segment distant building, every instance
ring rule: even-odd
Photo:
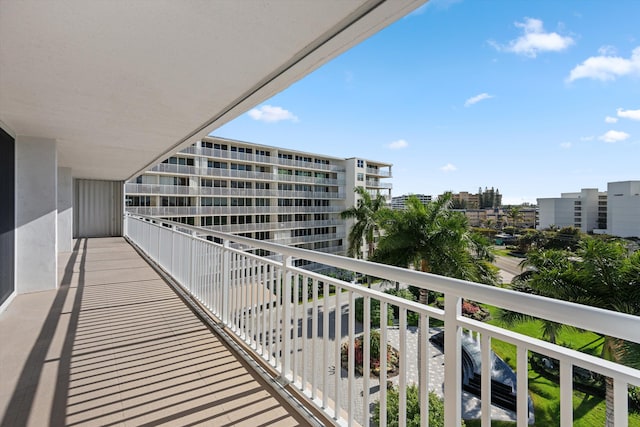
[[[606,210],[607,214],[606,221],[608,234],[623,237],[640,237],[640,181],[625,181],[621,182],[608,182],[607,201]]]
[[[584,189],[576,193],[562,193],[560,198],[538,198],[539,212],[539,228],[547,228],[553,225],[560,227],[572,226],[580,229],[584,232],[604,233],[622,237],[640,237],[640,181],[609,182],[607,192],[601,192],[596,189]]]
[[[502,196],[498,189],[493,188],[489,189],[485,187],[484,191],[480,188],[478,189],[478,193],[475,194],[464,191],[457,193],[451,193],[452,197],[452,206],[456,209],[474,209],[499,208],[502,204]]]
[[[343,255],[347,252],[347,235],[354,220],[342,220],[340,213],[358,203],[354,187],[363,187],[372,195],[383,195],[387,201],[391,199],[391,164],[358,158],[341,158],[215,137],[205,137],[194,145],[187,147],[126,184],[126,210],[133,213],[159,217],[210,229],[307,249]]]
[[[586,233],[596,230],[600,230],[606,228],[606,215],[607,193],[598,191],[598,189],[588,188],[583,189],[579,192],[567,193],[561,193],[561,198],[541,198],[537,199],[539,208],[539,228],[543,229],[551,226],[564,227],[575,227]]]
[[[406,208],[406,200],[411,196],[417,197],[424,205],[432,201],[432,196],[428,195],[420,194],[411,194],[405,195],[400,196],[392,197],[391,202],[391,209],[402,210]]]
[[[511,224],[507,214],[508,210],[501,208],[471,209],[458,209],[458,211],[463,212],[467,217],[470,226],[476,227],[499,228],[506,225],[516,226],[518,228],[535,228],[537,223],[537,208],[532,206],[530,207],[524,207],[520,208],[521,217],[516,224]]]

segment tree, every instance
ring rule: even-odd
[[[361,256],[361,250],[363,243],[367,243],[367,259],[370,259],[373,255],[375,247],[375,239],[379,229],[378,225],[380,213],[386,206],[386,202],[385,197],[379,194],[374,198],[371,195],[364,187],[356,187],[355,191],[359,197],[356,205],[342,212],[341,219],[355,219],[355,222],[350,231],[348,237],[348,256],[356,258]]]
[[[567,250],[542,250],[529,252],[525,265],[530,267],[514,280],[520,290],[545,296],[640,316],[640,251],[630,254],[626,247],[619,241],[607,241],[584,236],[579,242],[575,252]],[[603,336],[604,342],[601,356],[608,360],[640,368],[640,350],[637,344],[624,342],[616,337]],[[606,426],[614,426],[613,401],[613,380],[606,377]],[[550,339],[554,339],[559,327],[546,333]]]
[[[523,218],[524,217],[521,211],[519,206],[511,206],[507,212],[507,216],[509,219],[511,225],[515,228],[517,228],[518,224]]]
[[[493,254],[488,250],[489,240],[471,234],[467,219],[464,214],[449,210],[452,195],[448,193],[424,206],[417,197],[410,197],[406,202],[407,209],[402,211],[387,211],[382,215],[380,224],[384,231],[372,260],[393,265],[405,267],[413,266],[420,271],[451,277],[490,284],[496,284],[496,274],[483,264],[493,259]],[[426,291],[420,293],[419,302],[426,303]]]

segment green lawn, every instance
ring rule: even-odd
[[[544,377],[529,369],[528,377],[530,394],[533,401],[537,426],[559,426],[559,384]],[[605,415],[605,403],[603,399],[574,391],[573,396],[574,418],[574,427],[588,427],[604,425]],[[594,355],[599,354],[602,348],[602,339],[594,333],[574,330],[565,330],[558,337],[557,342],[568,347]],[[499,340],[492,340],[492,347],[495,353],[515,369],[517,347]],[[541,338],[540,321],[531,321],[507,327],[508,329],[536,338]],[[507,328],[500,321],[496,320],[497,311],[496,307],[484,306],[491,312],[492,318],[488,323]],[[640,414],[631,414],[629,418],[629,426],[640,427]],[[480,426],[480,422],[475,420],[465,422],[467,426],[473,427]],[[491,426],[515,426],[515,423],[504,423],[494,422]]]
[[[492,250],[492,251],[495,255],[504,256],[510,256],[510,254],[511,250],[503,246],[499,247],[498,246],[494,246]]]

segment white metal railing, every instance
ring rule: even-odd
[[[238,160],[263,164],[278,165],[283,165],[295,167],[306,168],[315,170],[338,171],[344,171],[344,166],[332,163],[328,164],[295,160],[283,159],[276,156],[267,156],[256,154],[250,154],[218,149],[207,148],[187,147],[180,152],[187,153],[216,158]]]
[[[393,188],[393,184],[374,180],[368,180],[366,181],[366,185],[367,187],[376,188],[382,188],[389,189]]]
[[[380,379],[356,375],[353,361],[355,338],[361,333],[368,344],[371,336],[369,301],[376,300],[380,303],[380,343],[385,343],[392,332],[399,336],[399,426],[406,425],[406,390],[409,363],[415,363],[420,391],[443,386],[445,402],[445,426],[459,426],[461,417],[461,338],[463,329],[479,339],[482,362],[481,396],[488,397],[491,392],[491,339],[500,339],[517,347],[517,426],[528,426],[528,353],[535,352],[560,361],[560,410],[562,426],[572,426],[573,367],[579,367],[612,378],[614,382],[614,406],[616,426],[626,427],[628,423],[627,387],[640,385],[640,371],[592,356],[463,317],[461,313],[462,298],[469,299],[640,344],[640,319],[634,316],[405,269],[264,242],[195,227],[127,214],[124,222],[127,237],[169,274],[252,350],[254,356],[269,364],[279,373],[281,381],[291,383],[313,404],[341,425],[370,425],[370,404],[379,398],[381,425],[386,423],[387,346],[380,345]],[[444,310],[423,305],[360,286],[314,273],[294,266],[300,261],[321,264],[444,293]],[[430,318],[444,320],[444,385],[434,384],[434,373],[426,337]],[[415,354],[409,354],[407,320],[408,312],[419,313],[419,331],[425,331],[419,340]],[[490,398],[482,398],[481,426],[490,426]],[[361,326],[354,320],[355,302],[358,297],[364,298],[364,320]],[[391,305],[399,310],[397,330],[387,326],[387,309]],[[421,425],[427,425],[427,393],[420,393]],[[363,372],[369,372],[370,346],[363,345]],[[350,350],[346,369],[341,369],[341,348],[343,344]],[[254,255],[243,249],[264,249],[273,254],[267,258]],[[203,236],[209,236],[218,242],[207,241]]]

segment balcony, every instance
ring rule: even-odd
[[[0,424],[4,426],[85,425],[291,425],[309,425],[293,408],[292,404],[267,385],[272,379],[262,377],[243,360],[233,348],[212,331],[206,321],[194,314],[177,293],[121,238],[77,239],[73,253],[60,257],[60,289],[18,296],[10,308],[0,318],[0,365],[2,369],[2,388],[0,392]]]
[[[487,350],[495,338],[517,346],[518,365],[526,367],[531,351],[560,362],[562,426],[572,425],[572,376],[574,366],[614,378],[616,425],[627,426],[627,385],[640,385],[640,371],[460,316],[463,297],[640,343],[637,317],[372,263],[273,244],[140,216],[126,215],[126,235],[132,246],[121,238],[77,239],[73,253],[61,257],[60,289],[18,296],[0,321],[3,380],[0,402],[2,425],[100,425],[123,424],[306,425],[312,423],[367,426],[373,401],[385,400],[387,380],[403,388],[410,382],[439,392],[445,399],[445,421],[448,426],[458,425],[460,414],[471,405],[487,427],[492,419],[514,418],[521,427],[531,420],[526,393],[516,393],[517,410],[513,413],[463,395],[461,341],[475,341],[482,361],[482,379],[491,378],[491,353]],[[377,299],[383,307],[380,332],[383,342],[390,341],[400,352],[399,373],[393,378],[386,376],[386,346],[381,346],[381,378],[356,375],[352,362],[340,369],[341,346],[353,350],[357,335],[371,336],[370,311],[366,310],[364,326],[354,319],[355,298]],[[332,266],[445,293],[445,310],[422,305],[293,266],[300,260],[315,266]],[[425,339],[438,331],[428,327],[430,319],[444,321],[444,353]],[[387,326],[387,305],[399,308],[397,326]],[[527,369],[518,370],[516,391],[527,389]],[[419,328],[408,328],[408,312],[419,313]],[[480,386],[483,397],[491,393],[491,382],[483,379]],[[268,259],[246,252],[248,248],[270,251]],[[407,397],[400,395],[401,426]],[[364,346],[365,372],[371,350]],[[138,249],[156,269],[152,269],[133,248]],[[196,236],[218,238],[219,244]],[[283,282],[298,286],[277,286]]]
[[[128,239],[169,275],[199,308],[210,315],[249,352],[256,362],[276,372],[280,383],[286,384],[301,404],[323,413],[339,425],[368,425],[372,415],[372,403],[381,399],[381,418],[385,420],[387,388],[379,386],[391,381],[400,387],[400,426],[405,424],[406,395],[402,392],[409,383],[417,383],[422,390],[431,389],[444,396],[446,426],[457,426],[462,413],[472,407],[484,426],[490,425],[490,419],[514,419],[520,427],[532,421],[528,398],[528,370],[528,360],[532,352],[560,362],[560,417],[562,426],[573,425],[572,370],[580,368],[612,378],[614,382],[616,425],[628,425],[627,386],[640,384],[640,371],[461,316],[461,303],[464,298],[640,343],[640,331],[637,317],[458,280],[259,241],[183,225],[129,215],[126,219]],[[509,411],[490,405],[489,401],[462,395],[462,368],[464,361],[460,350],[463,337],[476,343],[481,367],[480,396],[490,396],[491,390],[492,354],[489,350],[492,340],[505,341],[517,347],[517,364],[515,390],[516,411]],[[442,292],[445,300],[443,310],[412,302],[296,267],[300,261],[312,265],[330,266]],[[380,377],[358,376],[349,357],[341,370],[342,346],[353,356],[356,337],[362,335],[367,343],[374,328],[379,329],[382,342],[391,341],[400,354],[398,376],[391,378],[386,375],[386,346],[380,346]],[[380,325],[369,326],[370,311],[365,308],[363,325],[355,320],[355,299],[379,300],[382,309]],[[438,331],[428,327],[432,318],[444,323],[444,352],[438,350],[425,339]],[[397,326],[387,326],[387,306],[397,307],[398,313]],[[418,328],[408,328],[409,312],[419,313]],[[370,347],[363,347],[364,372],[369,370]],[[261,249],[272,253],[267,259],[254,255],[246,249]],[[211,237],[219,243],[197,238],[194,234]],[[426,411],[426,392],[422,397],[421,410]],[[343,331],[336,338],[335,331]]]

